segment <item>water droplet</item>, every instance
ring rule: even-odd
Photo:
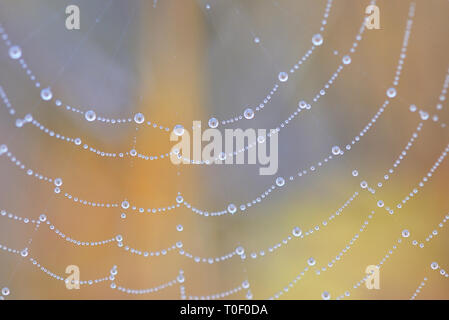
[[[1,292],[3,296],[7,296],[11,293],[10,292],[9,288],[5,287],[3,287]]]
[[[32,122],[33,118],[31,114],[27,114],[24,119],[24,121],[28,122]]]
[[[224,161],[226,158],[227,157],[225,152],[221,152],[218,157],[220,159],[218,160]]]
[[[309,266],[314,266],[316,263],[315,259],[312,257],[310,257],[307,262]]]
[[[117,243],[118,242],[122,242],[123,240],[123,236],[121,235],[117,235],[116,238]],[[116,269],[112,269],[111,272],[112,275],[114,273],[112,272]]]
[[[182,136],[184,134],[185,130],[183,126],[181,125],[177,125],[175,126],[173,132],[174,130],[175,135],[180,136]]]
[[[351,63],[351,61],[352,61],[350,56],[349,55],[345,55],[342,60],[343,64],[347,65]]]
[[[292,234],[296,237],[297,237],[301,236],[302,232],[302,231],[299,227],[295,227],[292,232]]]
[[[3,145],[0,146],[0,155],[1,155],[7,152],[8,150],[7,146],[3,144]]]
[[[256,44],[260,43],[260,38],[259,37],[255,37],[254,40],[254,41]]]
[[[244,248],[241,246],[240,246],[236,248],[236,254],[240,256],[244,254]]]
[[[9,49],[9,54],[10,58],[14,59],[15,60],[21,58],[22,54],[22,51],[20,47],[15,45],[16,46],[11,46]]]
[[[28,256],[28,249],[26,248],[22,250],[20,254],[21,254],[22,257],[24,257]]]
[[[313,45],[318,46],[322,45],[323,41],[323,38],[321,34],[315,34],[314,36],[313,34],[312,41]]]
[[[406,238],[410,236],[410,234],[409,230],[406,229],[402,231],[402,235],[405,239]]]
[[[176,197],[176,202],[178,203],[182,203],[184,200],[182,196],[180,195]]]
[[[179,226],[178,224],[176,228],[177,230],[179,232],[183,231],[183,227],[180,223]]]
[[[417,106],[413,104],[411,105],[410,105],[409,109],[411,112],[415,112],[417,110]]]
[[[130,205],[128,201],[124,200],[121,204],[121,207],[126,210],[127,209],[128,209]]]
[[[278,76],[279,80],[279,81],[284,82],[286,82],[288,79],[288,74],[285,72],[280,72]]]
[[[321,296],[322,296],[322,299],[325,300],[329,300],[331,297],[329,292],[325,291],[324,291]]]
[[[306,109],[308,105],[306,101],[302,100],[298,103],[299,108],[302,109]]]
[[[246,109],[245,109],[244,113],[244,117],[249,120],[254,118],[254,113],[253,109],[249,108],[248,108]]]
[[[380,199],[377,203],[377,206],[381,208],[382,207],[384,206],[384,202],[381,200]]]
[[[357,170],[353,170],[352,173],[352,174],[354,177],[358,176],[358,171]]]
[[[284,178],[280,177],[277,177],[276,180],[276,184],[278,187],[282,187],[285,183],[285,182]]]
[[[145,120],[145,118],[143,114],[141,113],[137,113],[136,115],[135,113],[134,120],[137,124],[142,124]]]
[[[335,155],[339,155],[341,151],[340,147],[338,146],[333,146],[332,149],[332,153]]]
[[[85,113],[85,119],[90,122],[94,121],[95,119],[96,121],[96,115],[95,111],[91,110],[90,110]]]
[[[40,94],[42,99],[45,101],[47,101],[51,100],[53,96],[52,92],[50,88],[46,88],[42,89]]]
[[[242,283],[242,287],[245,289],[248,289],[250,286],[249,282],[246,280]]]
[[[360,184],[360,185],[362,189],[366,189],[368,187],[368,183],[366,181],[362,181]]]
[[[181,274],[177,277],[177,281],[180,283],[183,283],[185,279],[183,275]]]
[[[237,207],[233,204],[229,204],[227,208],[227,211],[232,214],[233,214],[237,211]]]
[[[397,93],[395,88],[393,87],[392,87],[388,89],[387,92],[387,96],[390,98],[394,98],[396,96],[396,92]]]
[[[55,186],[59,187],[62,186],[63,182],[61,178],[56,178],[54,181]]]
[[[212,117],[214,118],[210,118],[208,122],[209,127],[212,128],[217,128],[219,124],[219,122],[216,118]]]
[[[436,262],[432,262],[431,264],[431,268],[434,270],[438,269],[439,267],[438,263]]]
[[[422,120],[427,120],[429,117],[429,113],[428,113],[424,111],[420,110],[419,113],[420,116]]]
[[[45,222],[47,219],[46,215],[45,214],[41,214],[39,217],[39,219],[41,222]]]

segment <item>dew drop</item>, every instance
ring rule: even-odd
[[[332,153],[335,155],[339,155],[341,151],[340,147],[338,146],[333,146],[332,149]]]
[[[308,105],[306,101],[302,100],[300,102],[299,100],[298,107],[301,109],[306,109]]]
[[[20,59],[22,55],[22,51],[20,47],[15,45],[16,46],[11,46],[9,50],[9,54],[10,58],[14,59],[15,60]]]
[[[362,181],[360,184],[360,185],[362,189],[366,189],[368,187],[368,183],[366,181]]]
[[[52,92],[50,88],[46,88],[42,89],[40,94],[41,98],[45,101],[47,101],[51,100],[53,96]]]
[[[227,211],[232,214],[233,214],[237,211],[237,207],[233,204],[229,204],[227,208]]]
[[[47,219],[46,215],[45,214],[41,214],[39,217],[39,219],[41,222],[45,222]]]
[[[183,231],[183,227],[180,223],[179,226],[178,224],[176,228],[177,230],[179,232]]]
[[[212,128],[217,128],[219,124],[218,120],[217,119],[213,117],[214,118],[210,118],[208,122],[209,127]]]
[[[417,108],[417,106],[413,104],[411,106],[410,104],[409,110],[412,112],[416,112]]]
[[[347,65],[351,63],[351,61],[352,61],[350,56],[349,55],[345,55],[342,60],[343,64]]]
[[[276,180],[276,185],[280,187],[284,186],[285,183],[285,179],[282,177],[278,177]]]
[[[249,120],[254,118],[254,113],[253,109],[249,108],[248,108],[246,109],[245,109],[244,113],[244,117]]]
[[[280,72],[278,76],[279,80],[279,81],[284,82],[286,82],[288,79],[288,74],[285,72]]]
[[[431,268],[434,270],[438,269],[439,267],[438,263],[436,262],[432,262],[431,264]]]
[[[0,155],[1,155],[7,152],[8,150],[7,146],[3,144],[3,145],[0,146]]]
[[[21,254],[22,257],[24,257],[28,256],[28,249],[26,248],[22,250],[20,254]]]
[[[241,246],[240,246],[236,248],[236,254],[240,256],[242,256],[244,253],[244,248]]]
[[[310,257],[307,261],[308,265],[310,266],[314,266],[316,263],[315,259],[312,257]]]
[[[324,291],[321,296],[322,296],[322,299],[325,300],[329,300],[331,297],[329,292],[325,291]]]
[[[314,36],[313,34],[312,41],[313,45],[318,46],[322,45],[323,41],[323,38],[321,34],[315,34]]]
[[[11,293],[10,292],[9,288],[5,287],[3,288],[2,288],[1,292],[3,296],[7,296]]]
[[[137,113],[136,115],[135,113],[134,120],[137,124],[142,124],[145,120],[145,118],[143,114],[141,113]]]
[[[358,171],[357,170],[353,170],[352,173],[352,174],[354,177],[358,176]]]
[[[295,227],[292,232],[292,234],[296,237],[297,237],[301,236],[302,232],[302,231],[299,227]]]
[[[184,200],[182,196],[180,195],[176,197],[176,202],[178,203],[182,203]]]
[[[410,234],[409,230],[406,229],[402,231],[402,235],[405,239],[406,238],[410,236]]]
[[[387,96],[390,98],[394,98],[396,96],[396,92],[397,93],[395,88],[393,87],[392,87],[388,89],[387,92]]]
[[[381,200],[380,199],[377,203],[377,206],[381,208],[382,207],[384,206],[384,202]]]
[[[427,120],[429,118],[429,114],[426,112],[421,110],[420,109],[419,114],[422,120]]]
[[[176,125],[174,128],[173,132],[176,134],[174,135],[181,136],[184,134],[185,130],[183,126],[181,125]]]
[[[222,161],[226,159],[226,157],[227,157],[225,152],[221,152],[218,157],[220,158],[218,159]]]
[[[85,113],[85,119],[90,122],[94,121],[95,119],[96,121],[96,115],[95,111],[91,110],[90,110]]]
[[[54,181],[55,186],[59,187],[62,186],[63,182],[61,178],[56,178]]]
[[[130,205],[128,201],[124,200],[121,204],[121,207],[126,210],[127,209],[128,209]]]

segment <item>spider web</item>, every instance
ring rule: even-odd
[[[3,185],[1,195],[1,258],[0,287],[6,288],[5,298],[116,298],[137,297],[153,299],[286,298],[415,298],[420,294],[435,298],[447,298],[446,247],[447,202],[444,197],[448,171],[444,159],[448,151],[446,93],[449,83],[445,38],[447,2],[441,1],[437,8],[407,1],[394,5],[380,0],[382,30],[363,30],[364,9],[371,2],[327,1],[262,1],[255,3],[232,1],[185,1],[184,5],[173,1],[78,1],[82,22],[81,31],[65,30],[65,3],[41,2],[30,9],[28,4],[3,4],[0,19],[2,29],[0,95],[2,99],[1,142],[8,148],[0,152]],[[219,120],[219,127],[279,129],[279,171],[274,177],[258,176],[255,166],[173,166],[168,159],[170,130],[179,123],[188,129],[192,120],[201,120],[204,129],[212,116]],[[67,290],[64,284],[66,265],[80,266],[82,290]],[[364,285],[367,265],[380,265],[382,290],[367,290]],[[253,120],[244,120],[243,113],[248,106],[256,112]],[[11,47],[20,46],[21,58],[11,60]],[[315,46],[310,39],[320,33],[324,43]],[[145,115],[144,124],[135,123],[137,112]],[[89,109],[95,112],[96,120],[87,122]],[[281,81],[280,72],[288,73],[288,81]],[[310,109],[298,106],[303,100],[310,104]],[[340,152],[332,154],[332,146],[339,146]],[[425,32],[435,30],[430,38]]]

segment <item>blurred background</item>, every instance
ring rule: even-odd
[[[448,192],[449,164],[444,161],[429,182],[404,207],[393,215],[376,206],[376,197],[393,206],[410,193],[435,162],[449,142],[447,103],[438,101],[448,70],[449,2],[442,0],[418,1],[409,47],[396,97],[362,141],[342,157],[272,193],[266,201],[233,216],[201,217],[184,207],[161,215],[129,213],[122,219],[120,208],[99,208],[80,205],[54,193],[53,187],[29,176],[5,157],[0,155],[0,210],[36,220],[42,213],[65,234],[82,241],[97,241],[123,235],[126,244],[139,249],[157,251],[181,241],[188,252],[203,257],[216,257],[234,251],[237,246],[245,247],[247,259],[234,258],[218,263],[199,263],[174,253],[149,259],[125,251],[114,244],[98,247],[73,246],[42,225],[36,232],[34,227],[0,216],[0,244],[20,250],[28,246],[28,254],[54,273],[64,276],[66,265],[79,265],[82,281],[107,276],[113,264],[118,266],[117,285],[141,290],[173,280],[183,269],[187,296],[205,296],[230,290],[248,279],[253,299],[266,299],[281,291],[304,269],[310,256],[317,261],[315,268],[326,266],[348,243],[357,232],[361,237],[339,262],[318,276],[314,269],[280,298],[285,299],[320,299],[324,290],[334,298],[350,289],[353,299],[409,299],[425,276],[429,280],[418,297],[424,299],[449,299],[449,280],[429,267],[435,261],[449,269],[448,231],[437,226],[449,212]],[[72,0],[50,1],[0,0],[0,21],[12,43],[21,46],[23,57],[44,87],[51,87],[54,96],[81,110],[96,109],[98,114],[122,119],[141,111],[151,121],[171,128],[178,123],[189,129],[193,120],[201,120],[204,129],[209,118],[228,119],[261,102],[281,71],[288,71],[310,47],[312,36],[319,31],[326,1],[244,0],[158,0]],[[348,66],[311,110],[294,119],[279,135],[279,170],[276,176],[259,176],[259,165],[208,166],[174,165],[168,160],[145,161],[135,158],[106,158],[49,136],[29,123],[18,129],[14,122],[29,113],[45,127],[115,154],[136,148],[147,154],[167,153],[172,145],[164,131],[131,124],[114,125],[86,121],[80,116],[40,99],[40,88],[36,88],[16,61],[10,59],[4,41],[0,45],[0,84],[17,113],[11,116],[3,103],[0,109],[0,144],[6,143],[10,151],[28,167],[50,177],[62,177],[64,191],[92,201],[118,203],[125,199],[144,207],[159,207],[174,203],[178,190],[193,205],[209,211],[221,211],[231,202],[238,204],[257,198],[280,175],[286,178],[326,157],[333,145],[345,146],[362,130],[385,100],[385,91],[393,82],[411,1],[379,1],[381,30],[367,30]],[[333,3],[323,36],[325,41],[277,93],[267,107],[251,121],[239,121],[234,127],[275,128],[297,108],[299,99],[311,100],[337,68],[359,30],[368,1],[337,0]],[[0,254],[0,287],[10,288],[8,299],[180,299],[179,284],[155,293],[137,296],[111,290],[109,281],[68,291],[63,282],[53,280],[26,259],[3,250]],[[418,113],[408,111],[412,103],[440,120],[426,119],[422,132],[396,172],[373,197],[359,189],[362,179],[375,186],[397,159],[421,120]],[[249,253],[264,250],[283,240],[296,225],[306,232],[332,215],[357,189],[361,195],[323,230],[301,240],[295,240],[265,256],[252,259]],[[387,261],[380,272],[380,290],[351,289],[364,276],[366,266],[379,263],[405,228],[412,234]],[[80,7],[82,29],[69,31],[65,28],[65,8],[73,3]],[[358,231],[373,209],[377,212],[363,233]],[[247,290],[242,290],[228,298],[246,299]],[[439,234],[427,243],[424,239],[436,228]],[[423,249],[410,243],[414,239],[425,244]],[[183,232],[175,230],[181,223]]]

